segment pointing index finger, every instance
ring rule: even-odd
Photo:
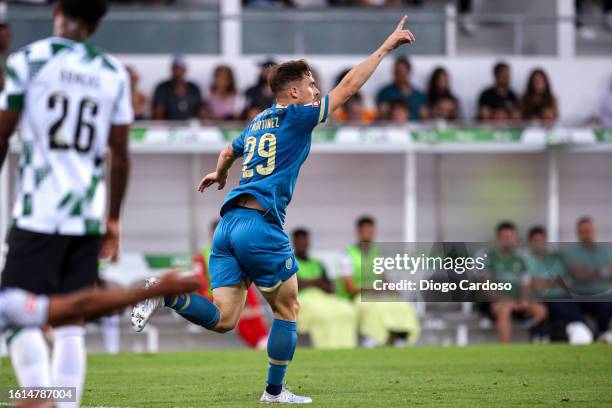
[[[402,30],[405,24],[408,19],[408,16],[406,15],[404,15],[398,24],[396,30]]]

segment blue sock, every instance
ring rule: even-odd
[[[165,299],[165,305],[171,308],[188,321],[201,326],[207,329],[211,330],[218,324],[220,317],[220,313],[217,307],[207,299],[199,294],[193,293],[167,297]]]
[[[297,326],[296,322],[277,319],[274,319],[269,335],[267,348],[269,360],[269,365],[266,392],[272,395],[277,395],[281,392],[284,377],[289,363],[292,359],[295,351],[297,340]]]

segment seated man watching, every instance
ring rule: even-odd
[[[581,299],[577,301],[561,303],[555,305],[569,321],[577,321],[586,322],[585,315],[591,315],[595,321],[596,326],[593,332],[595,339],[607,341],[612,337],[610,330],[610,321],[612,317],[612,304],[609,300],[612,287],[612,257],[609,246],[596,242],[596,230],[592,219],[588,217],[581,217],[577,223],[577,237],[579,242],[569,245],[562,253],[564,263],[567,269],[567,284],[572,297]]]
[[[500,343],[511,343],[512,325],[513,316],[531,319],[532,331],[539,332],[539,326],[547,319],[547,311],[545,306],[541,303],[524,299],[525,289],[523,285],[526,280],[526,273],[527,267],[523,258],[519,256],[516,249],[518,238],[515,225],[510,222],[501,222],[496,229],[496,240],[495,247],[487,253],[486,278],[495,282],[512,284],[512,290],[506,294],[490,293],[490,311],[495,321]]]
[[[332,294],[332,285],[321,262],[308,256],[310,244],[308,231],[304,229],[298,229],[293,232],[293,246],[299,269],[297,274],[299,291],[298,298],[301,306],[298,321],[299,333],[309,333],[314,348],[351,348],[357,346],[357,315],[353,304]]]
[[[356,224],[357,230],[357,243],[347,247],[346,253],[341,262],[342,276],[337,282],[336,291],[342,297],[353,301],[357,308],[359,324],[359,332],[362,337],[362,346],[367,347],[373,347],[388,344],[403,348],[407,343],[413,344],[418,339],[420,331],[419,323],[414,309],[410,303],[402,302],[395,298],[388,301],[362,301],[362,292],[368,290],[371,286],[373,259],[380,255],[380,250],[374,242],[375,232],[375,223],[373,218],[365,216],[358,219]]]

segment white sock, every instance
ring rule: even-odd
[[[39,328],[24,328],[12,338],[9,345],[9,349],[12,363],[16,376],[21,387],[51,387],[49,353],[47,344],[41,329]]]
[[[57,408],[78,407],[81,399],[86,371],[85,328],[74,324],[69,326],[62,326],[54,329],[54,344],[51,370],[53,382],[53,386],[60,387],[76,387],[76,402],[68,403],[64,402],[60,403],[56,403]]]
[[[120,349],[120,326],[119,328],[120,320],[119,315],[115,314],[116,315],[107,316],[100,318],[100,324],[106,352],[110,354],[117,354]]]

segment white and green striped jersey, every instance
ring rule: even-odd
[[[114,58],[101,52],[86,42],[77,42],[59,37],[51,37],[33,43],[12,54],[7,61],[5,87],[0,97],[0,109],[21,111],[20,135],[22,150],[17,172],[16,194],[13,215],[15,225],[19,228],[35,232],[68,235],[102,234],[106,208],[106,194],[104,182],[104,160],[111,126],[130,124],[133,119],[129,81],[125,68]]]

